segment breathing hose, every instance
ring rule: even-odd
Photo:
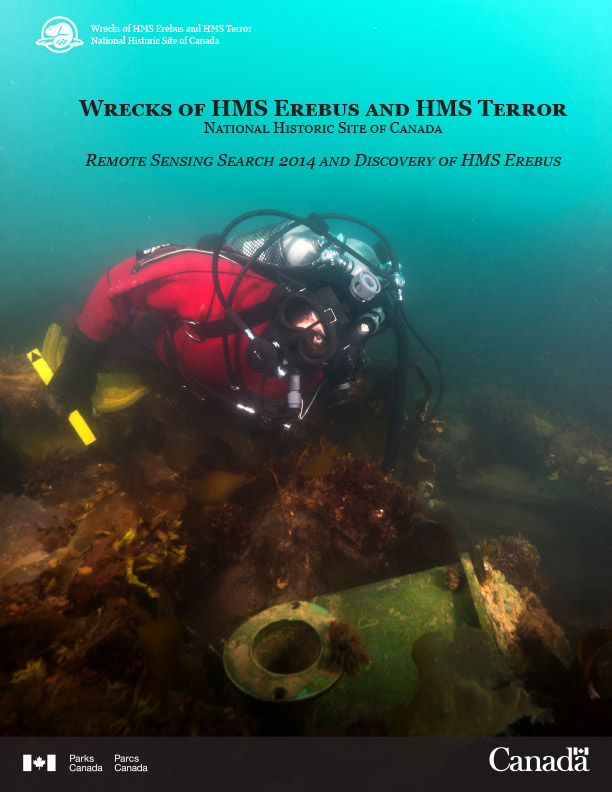
[[[401,316],[394,311],[389,314],[389,319],[396,341],[396,368],[394,382],[393,400],[391,405],[385,450],[382,465],[383,472],[389,472],[394,463],[402,444],[402,427],[408,392],[408,383],[410,364],[408,336],[408,330]]]
[[[387,441],[382,466],[383,472],[389,472],[392,468],[401,449],[413,443],[432,421],[440,408],[444,396],[446,385],[444,370],[438,357],[411,324],[402,301],[395,301],[399,309],[400,318],[392,311],[390,318],[391,326],[395,333],[397,348],[397,366],[396,370],[394,394],[389,423]],[[421,424],[410,436],[402,438],[401,429],[408,387],[408,375],[409,371],[407,329],[431,357],[437,367],[439,378],[439,389],[435,404]]]

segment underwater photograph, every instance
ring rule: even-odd
[[[612,733],[612,84],[610,2],[438,0],[359,7],[353,3],[211,7],[192,2],[65,2],[63,6],[10,0],[5,64],[2,68],[0,395],[0,735],[4,737],[605,737]]]

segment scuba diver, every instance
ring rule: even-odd
[[[193,249],[169,243],[139,252],[109,269],[98,281],[80,313],[62,363],[49,386],[49,401],[57,412],[90,406],[99,364],[112,339],[128,332],[131,340],[148,347],[177,384],[201,398],[211,395],[246,413],[259,428],[274,431],[303,419],[320,394],[330,400],[344,400],[363,359],[365,342],[391,328],[396,338],[397,366],[383,470],[391,469],[402,444],[401,429],[404,417],[409,369],[408,329],[433,357],[441,376],[438,399],[421,424],[418,433],[431,421],[442,399],[444,380],[439,361],[409,323],[402,299],[404,280],[395,254],[386,237],[371,224],[339,213],[304,217],[266,209],[241,215],[217,235],[204,236]],[[359,227],[373,243],[330,231],[328,220]],[[236,228],[246,221],[265,217],[276,218],[274,222],[237,235]]]

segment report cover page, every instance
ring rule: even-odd
[[[14,776],[29,783],[50,771],[59,780],[171,777],[204,756],[216,780],[279,755],[296,762],[275,784],[299,786],[312,770],[304,765],[304,737],[325,766],[331,744],[350,766],[354,785],[377,783],[373,767],[410,755],[423,778],[452,778],[462,764],[497,780],[515,772],[596,771],[612,728],[612,632],[610,512],[612,507],[610,101],[610,4],[518,0],[284,4],[9,0],[2,72],[2,300],[0,356],[0,730]]]

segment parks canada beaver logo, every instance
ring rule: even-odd
[[[41,37],[35,44],[46,47],[50,51],[56,53],[62,53],[70,51],[72,48],[83,45],[83,41],[78,38],[78,31],[76,26],[69,18],[58,16],[49,19],[42,27],[41,32]]]

